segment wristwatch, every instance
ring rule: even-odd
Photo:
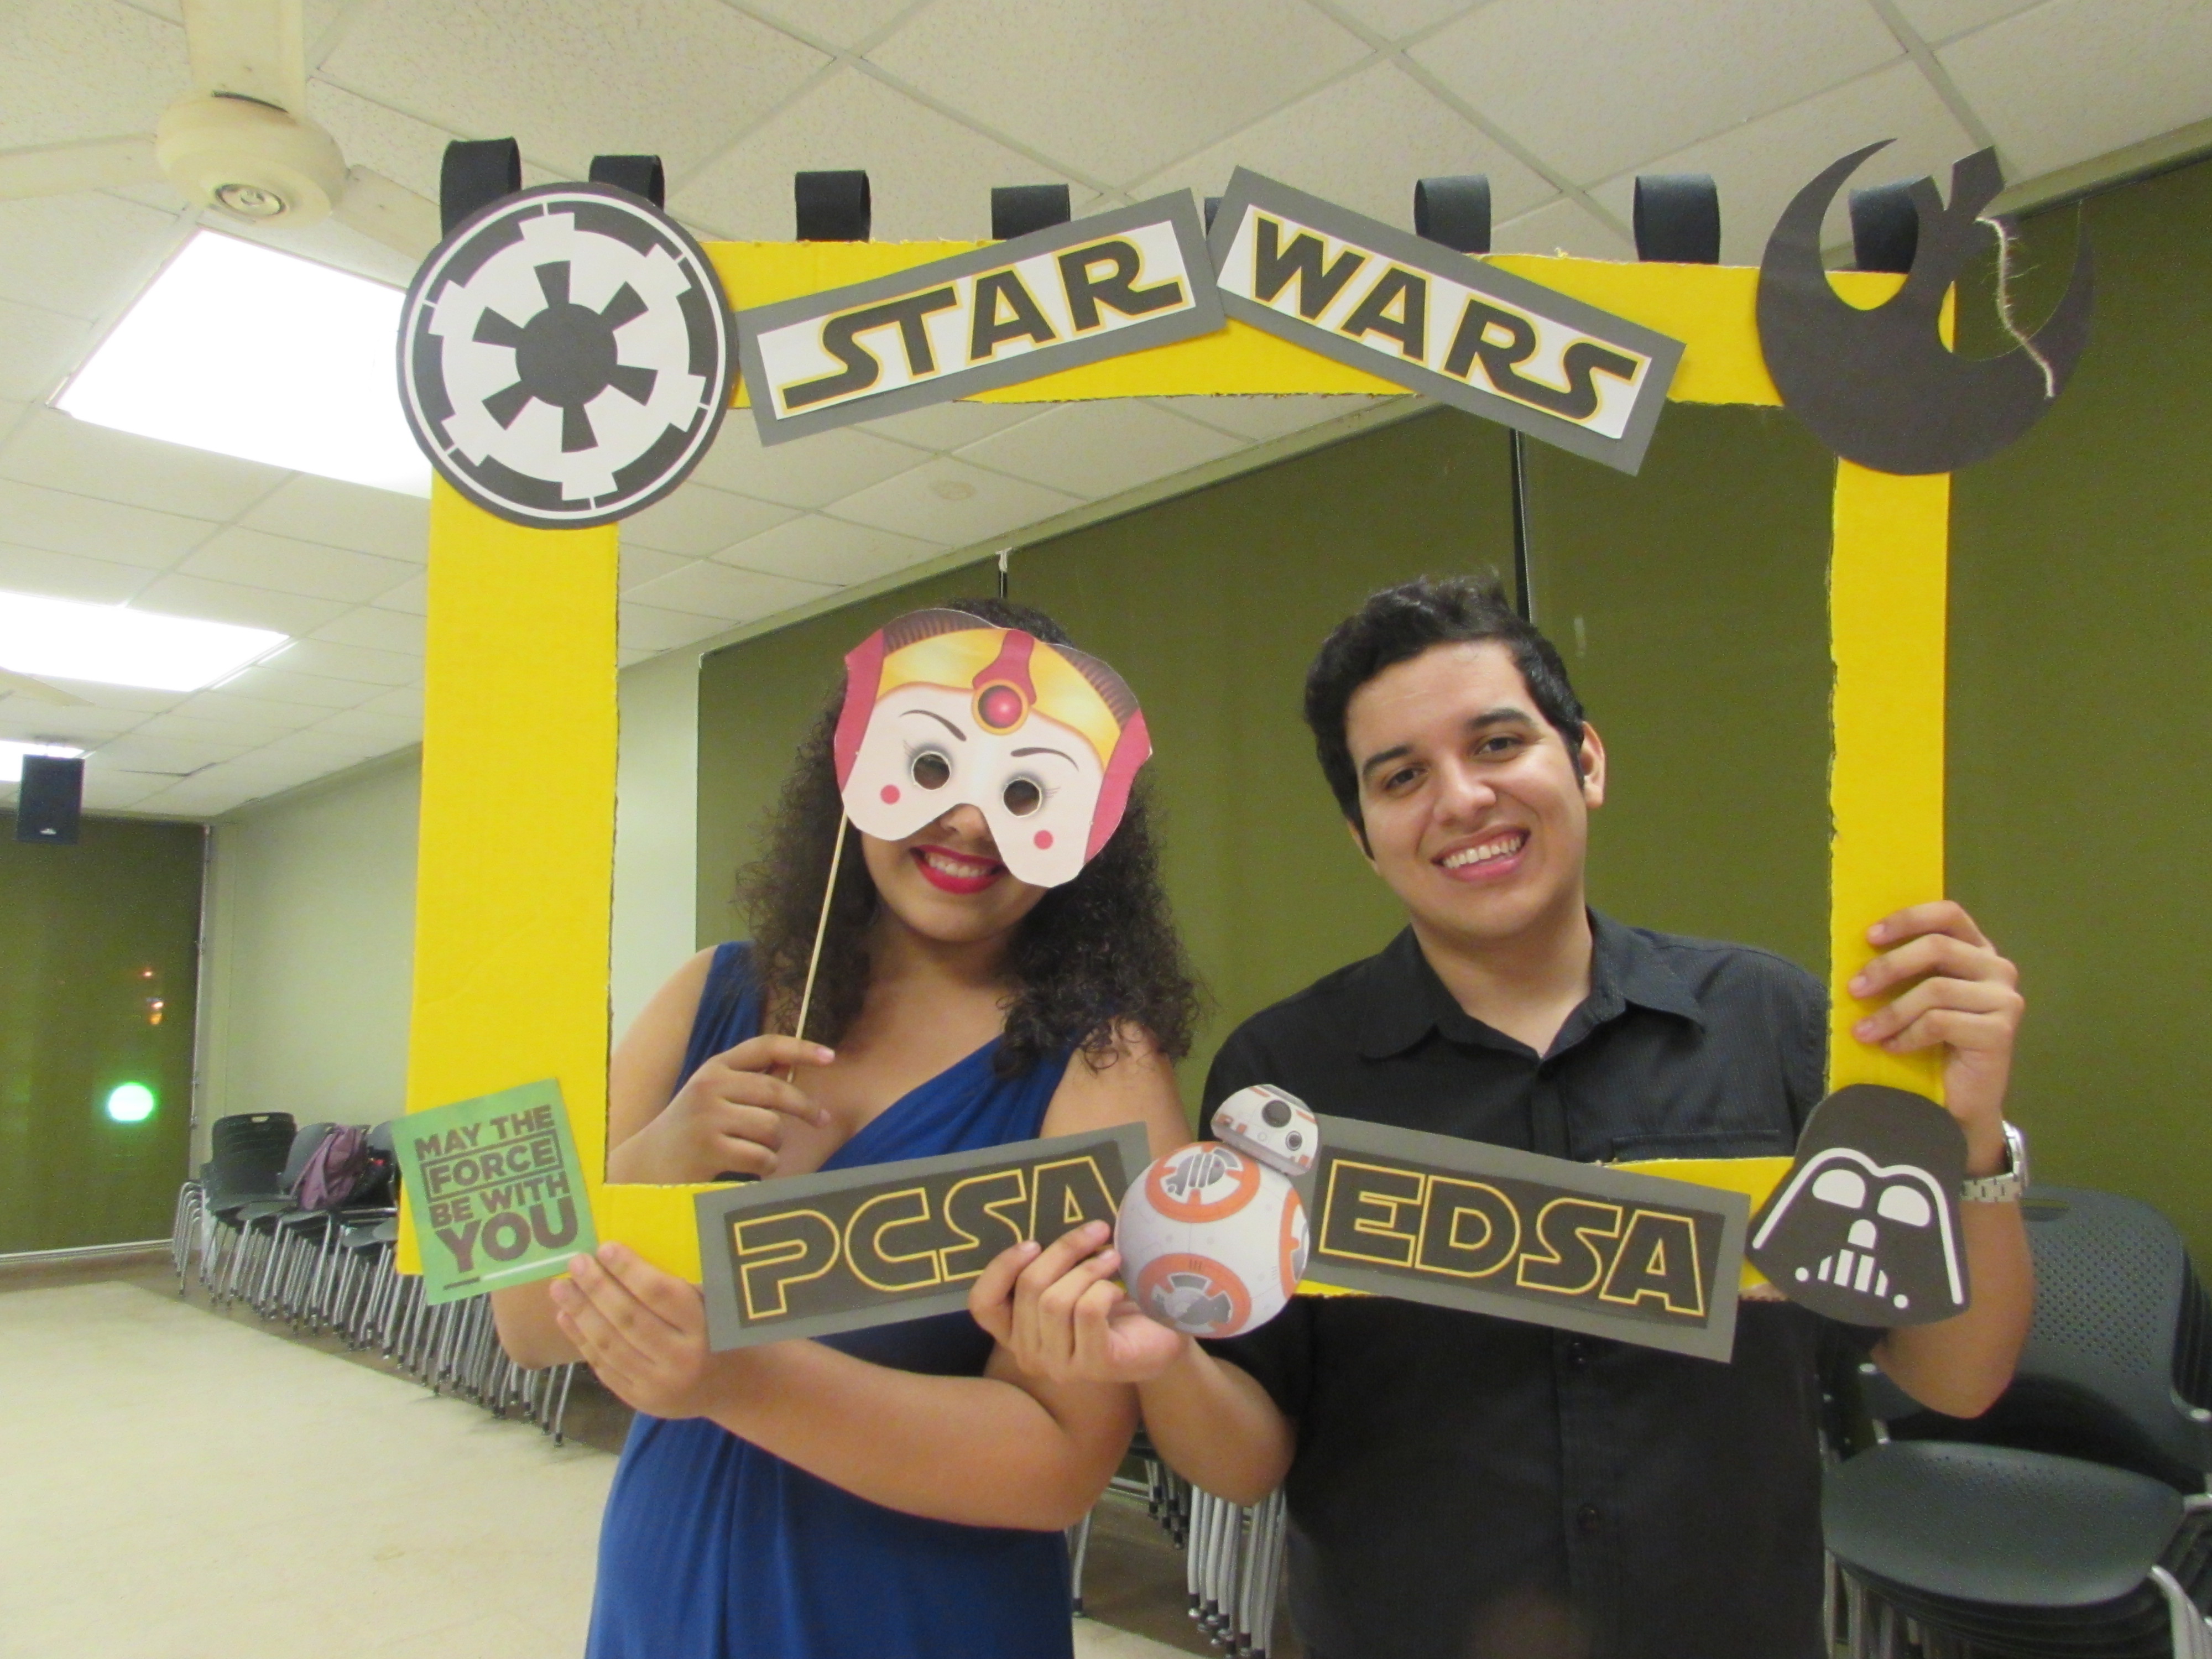
[[[2017,1202],[2026,1195],[2029,1180],[2029,1163],[2027,1139],[2021,1129],[2008,1121],[2002,1125],[2008,1149],[2008,1168],[1996,1176],[1964,1179],[1959,1190],[1962,1203],[1992,1203]]]

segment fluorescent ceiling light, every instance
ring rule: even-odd
[[[66,758],[80,758],[85,752],[82,749],[58,744],[26,743],[9,740],[0,740],[0,783],[15,783],[21,781],[23,760],[26,756],[43,756]]]
[[[0,666],[35,678],[84,681],[162,690],[192,691],[218,682],[289,643],[288,636],[275,631],[169,616],[119,606],[106,606],[0,592]]]
[[[394,354],[404,295],[387,285],[204,228],[167,264],[56,399],[64,411],[92,423],[297,471],[427,497],[430,468],[406,428],[398,398]]]

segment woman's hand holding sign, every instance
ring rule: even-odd
[[[608,1178],[617,1182],[679,1183],[709,1182],[727,1172],[764,1177],[775,1172],[787,1118],[826,1128],[831,1120],[794,1083],[775,1074],[780,1070],[793,1077],[800,1066],[826,1067],[836,1058],[830,1048],[788,1036],[763,1035],[708,1059],[684,1082],[668,1105],[639,1132],[609,1151]]]
[[[714,1358],[708,1348],[705,1310],[699,1289],[653,1267],[625,1246],[610,1242],[594,1255],[573,1257],[570,1277],[555,1281],[550,1290],[558,1325],[603,1383],[634,1409],[667,1419],[706,1416],[714,1407]]]
[[[1073,1230],[1047,1248],[1032,1240],[1010,1248],[995,1259],[970,1288],[969,1312],[1026,1374],[1057,1382],[1139,1383],[1160,1376],[1191,1345],[1192,1339],[1150,1319],[1111,1278],[1122,1261],[1105,1223],[1091,1222]]]

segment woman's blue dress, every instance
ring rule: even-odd
[[[917,1517],[866,1501],[779,1459],[705,1419],[665,1420],[638,1414],[613,1480],[603,1524],[587,1659],[1068,1659],[1072,1650],[1066,1559],[1061,1534],[972,1527]],[[1035,1137],[1067,1062],[1066,1054],[1007,1079],[994,1072],[996,1040],[896,1100],[836,1152],[825,1170],[981,1148]],[[980,1375],[993,1341],[963,1312],[826,1339],[835,1346],[878,1364],[934,1375]],[[745,944],[720,946],[703,990],[681,1075],[759,1031],[763,1011]]]

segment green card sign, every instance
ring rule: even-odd
[[[597,1242],[582,1173],[558,1084],[548,1079],[409,1115],[400,1125],[397,1150],[404,1195],[420,1244],[428,1303],[447,1303],[559,1273],[570,1255],[594,1249]]]

